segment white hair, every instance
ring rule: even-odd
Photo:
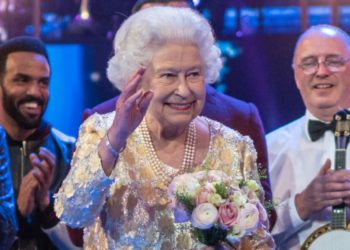
[[[122,90],[126,82],[136,70],[142,67],[147,67],[151,61],[155,52],[160,48],[167,43],[194,44],[199,50],[201,58],[204,65],[205,79],[206,83],[212,83],[216,81],[219,75],[222,65],[219,48],[215,45],[215,41],[212,29],[207,20],[195,11],[188,8],[160,7],[152,7],[140,11],[132,15],[125,21],[117,32],[114,39],[114,54],[108,62],[107,73],[108,78],[117,89]]]

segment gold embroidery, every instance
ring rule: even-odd
[[[220,154],[219,157],[223,165],[224,164],[230,164],[228,163],[232,162],[232,157],[233,157],[232,153],[233,152],[228,149],[224,149]]]
[[[163,249],[167,250],[178,249],[198,249],[202,247],[191,233],[191,227],[174,224],[173,213],[168,207],[167,186],[154,172],[145,156],[147,152],[139,128],[129,137],[126,150],[122,154],[110,177],[115,179],[113,184],[109,187],[108,194],[102,202],[95,204],[88,195],[100,182],[103,172],[97,152],[97,145],[113,121],[114,113],[94,116],[82,126],[80,133],[81,139],[77,145],[77,150],[74,157],[72,171],[69,180],[65,181],[57,200],[56,208],[58,215],[64,217],[66,221],[72,220],[77,224],[84,219],[84,215],[68,216],[75,211],[69,211],[67,203],[86,208],[87,216],[92,213],[97,214],[97,220],[89,222],[85,229],[84,244],[85,249]],[[200,171],[204,169],[221,169],[231,176],[241,180],[240,163],[246,172],[246,167],[250,170],[255,168],[255,152],[252,146],[243,146],[249,141],[240,135],[208,119],[208,123],[211,129],[212,136],[208,155],[203,163],[192,168],[191,171]],[[87,189],[88,181],[92,182],[91,190]],[[75,166],[80,169],[74,171]],[[249,167],[244,165],[249,163]]]

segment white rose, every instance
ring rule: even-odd
[[[189,174],[182,174],[184,175],[177,176],[175,177],[168,187],[168,196],[171,202],[170,206],[174,208],[176,205],[176,193],[181,193],[189,196],[194,199],[196,195],[196,193],[200,186],[198,180]]]
[[[254,232],[259,224],[259,213],[258,209],[255,204],[247,203],[244,207],[244,208],[240,210],[239,218],[238,218],[237,222],[238,228],[239,226],[243,232],[244,230],[246,234],[247,233]]]
[[[193,210],[192,215],[192,225],[197,228],[202,229],[208,229],[212,227],[214,223],[216,223],[218,219],[218,211],[216,207],[210,203],[202,203],[199,205]]]

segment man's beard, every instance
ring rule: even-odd
[[[38,103],[38,105],[43,107],[42,113],[41,113],[39,117],[35,118],[28,118],[21,114],[20,110],[17,108],[13,96],[8,95],[7,92],[3,86],[4,85],[1,85],[3,97],[2,100],[2,104],[5,111],[8,115],[14,119],[18,126],[19,127],[23,129],[34,129],[39,127],[41,123],[43,115],[47,105],[46,104],[43,99],[34,97],[32,96],[26,96],[21,99],[18,103],[17,105],[19,106],[24,103],[28,102],[32,102],[34,101]]]

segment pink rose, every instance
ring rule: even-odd
[[[193,210],[192,215],[192,225],[197,228],[202,229],[208,229],[212,227],[217,220],[218,218],[218,211],[215,206],[210,203],[201,203]]]
[[[240,210],[239,219],[238,217],[237,223],[238,227],[243,231],[245,231],[245,233],[249,233],[255,231],[257,228],[259,224],[259,212],[257,206],[254,204],[249,203],[245,204],[244,208]]]
[[[208,201],[208,197],[216,191],[214,186],[210,183],[204,183],[206,184],[202,187],[200,189],[197,194],[196,199],[196,205],[198,205],[202,203],[207,203]]]
[[[219,220],[221,228],[225,229],[226,230],[230,230],[232,227],[236,222],[239,215],[239,210],[233,203],[227,202],[219,207]]]

